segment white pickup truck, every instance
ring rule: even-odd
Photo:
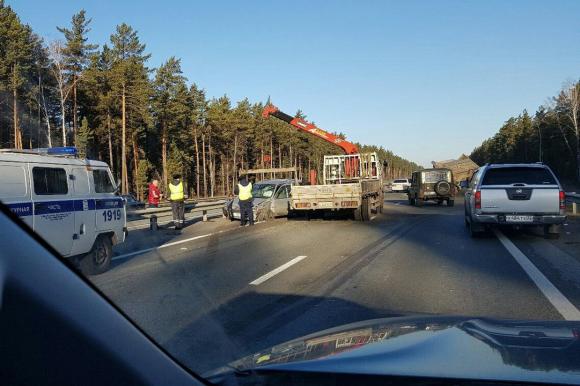
[[[491,225],[534,226],[543,226],[545,237],[559,237],[559,225],[566,221],[565,208],[565,194],[557,178],[548,166],[540,163],[534,164],[488,164],[478,169],[472,177],[468,188],[465,194],[465,223],[473,237]]]

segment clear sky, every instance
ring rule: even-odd
[[[217,1],[25,0],[6,0],[33,29],[48,41],[61,38],[55,26],[69,26],[71,15],[83,7],[93,20],[90,40],[100,44],[106,43],[116,24],[125,22],[134,27],[152,55],[149,65],[154,68],[171,56],[181,57],[184,75],[207,91],[210,97],[226,94],[236,101],[246,96],[252,101],[265,101],[268,96],[284,111],[292,114],[300,108],[323,129],[345,132],[349,140],[383,146],[404,157],[427,166],[430,161],[457,157],[462,152],[469,152],[484,139],[493,134],[509,116],[519,114],[524,108],[531,112],[558,92],[565,80],[580,78],[580,1],[324,1],[302,0],[280,1]]]

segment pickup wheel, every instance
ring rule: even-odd
[[[481,235],[482,235],[485,230],[483,226],[476,224],[471,220],[468,221],[466,217],[466,221],[468,222],[468,227],[469,233],[471,238],[475,238],[480,236]]]
[[[552,225],[544,225],[543,231],[544,235],[545,238],[550,239],[558,239],[560,235],[559,232],[560,228],[559,225],[554,224]]]
[[[112,257],[112,244],[110,236],[106,235],[99,235],[97,238],[90,252],[85,255],[80,259],[79,266],[80,270],[85,274],[90,275],[95,275],[103,273],[109,269]]]
[[[362,202],[361,208],[362,214],[361,212],[362,217],[362,221],[370,221],[371,217],[371,204],[369,199],[365,198]]]

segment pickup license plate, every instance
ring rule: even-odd
[[[318,202],[318,207],[321,208],[333,208],[333,202],[320,202],[319,204]]]
[[[533,216],[527,215],[506,215],[506,222],[522,223],[533,222],[534,218]]]
[[[241,214],[236,212],[233,212],[232,217],[235,219],[241,219]]]

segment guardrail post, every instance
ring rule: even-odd
[[[574,215],[578,214],[578,204],[575,202],[573,202],[572,205],[572,212]]]
[[[152,215],[150,218],[150,230],[152,230],[157,231],[158,229],[157,217],[156,215]]]
[[[202,220],[203,222],[207,222],[208,220],[207,211],[205,208],[202,212]]]

